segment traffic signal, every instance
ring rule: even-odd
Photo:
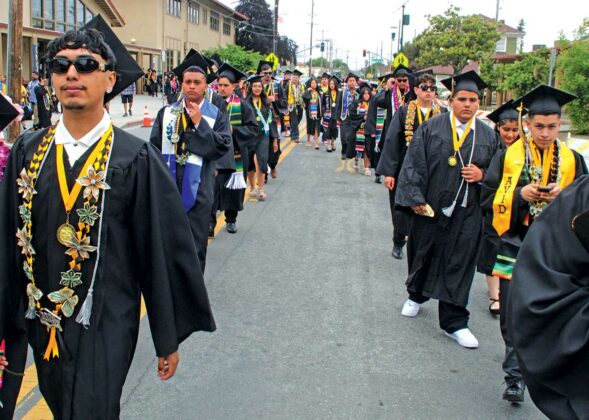
[[[366,49],[363,49],[363,57],[366,57],[367,52]]]
[[[322,41],[320,44],[320,51],[323,52],[324,52],[325,48],[325,43]]]

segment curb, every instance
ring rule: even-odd
[[[130,121],[120,126],[118,127],[122,129],[134,128],[142,126],[143,122],[143,119],[137,119],[139,120],[131,121]],[[152,117],[151,121],[152,126],[153,125],[154,119]]]

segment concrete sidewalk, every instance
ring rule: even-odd
[[[151,97],[147,95],[134,95],[134,99],[132,109],[133,116],[123,117],[124,113],[124,108],[119,95],[110,102],[110,114],[114,125],[120,128],[125,129],[141,126],[143,122],[143,114],[146,106],[152,120],[154,119],[158,111],[165,105],[164,100],[161,96],[157,97]],[[53,113],[52,120],[54,123],[61,118],[61,113]],[[28,130],[32,125],[32,121],[26,121],[25,126]]]

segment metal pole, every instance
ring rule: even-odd
[[[496,15],[495,20],[498,21],[499,21],[499,16],[500,4],[500,0],[496,0]]]
[[[273,47],[273,53],[276,54],[277,48],[277,43],[278,33],[277,29],[278,19],[278,8],[279,0],[275,0],[274,15],[274,26]]]
[[[555,65],[556,55],[556,49],[554,48],[552,48],[551,52],[550,65],[549,74],[548,85],[551,86],[552,86],[552,81],[553,73]]]
[[[7,79],[8,85],[8,92],[15,104],[19,104],[21,100],[22,66],[23,44],[22,31],[23,27],[22,23],[23,17],[23,7],[22,0],[10,0],[9,7],[9,19],[7,45],[9,50],[7,54],[7,65],[8,75]],[[9,130],[9,141],[13,143],[20,134],[20,124],[12,124]]]
[[[400,42],[400,46],[399,51],[402,51],[403,47],[404,26],[404,15],[405,5],[403,5],[402,8],[402,14],[401,25]]]
[[[312,75],[312,61],[313,41],[313,28],[314,22],[313,24],[314,14],[314,0],[312,0],[311,18],[310,35],[310,43],[309,64],[309,77],[313,76]]]

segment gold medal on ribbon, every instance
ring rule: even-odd
[[[76,234],[75,228],[70,224],[66,222],[58,227],[57,232],[57,239],[62,245],[66,246],[70,246],[72,240],[75,238]]]
[[[451,167],[455,167],[458,163],[458,162],[457,158],[453,155],[448,158],[448,165]]]

